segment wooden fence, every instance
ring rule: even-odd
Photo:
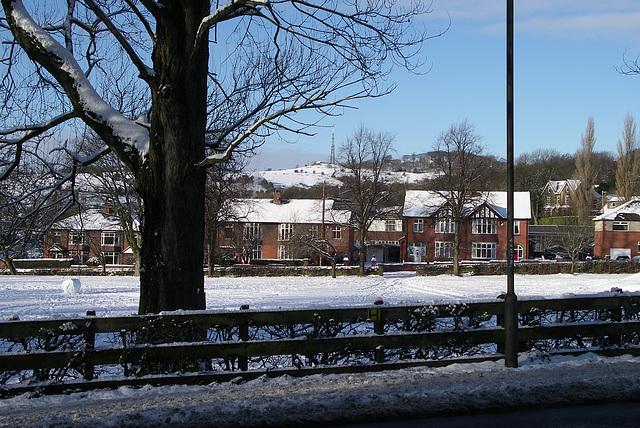
[[[91,315],[74,318],[0,322],[0,396],[7,396],[31,391],[60,392],[69,389],[86,389],[127,385],[186,383],[208,383],[215,380],[229,380],[240,376],[246,379],[267,375],[368,371],[420,365],[443,365],[458,362],[501,359],[504,336],[502,325],[504,302],[496,301],[415,305],[388,305],[378,302],[369,306],[272,311],[256,311],[246,308],[236,311],[179,312],[161,315],[101,318]],[[613,293],[606,297],[586,297],[518,301],[519,323],[518,335],[521,351],[578,353],[596,352],[607,354],[638,353],[640,297]]]

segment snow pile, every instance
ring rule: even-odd
[[[76,294],[80,293],[81,289],[81,284],[80,279],[76,278],[70,278],[64,280],[61,285],[62,291],[63,289],[64,294]]]

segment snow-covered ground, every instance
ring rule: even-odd
[[[279,277],[205,278],[207,309],[239,309],[241,305],[248,304],[253,309],[296,308],[324,306],[352,306],[372,303],[379,297],[387,304],[462,301],[494,299],[506,290],[506,276],[476,276],[458,277],[447,275],[428,277],[418,277],[410,273],[391,273],[383,276],[351,277]],[[64,277],[56,276],[0,276],[0,320],[16,314],[22,320],[61,315],[84,315],[87,310],[95,310],[97,316],[119,316],[137,313],[139,288],[137,277],[105,277],[93,276],[79,277],[80,293],[68,293],[63,290]],[[640,291],[640,274],[597,275],[593,274],[560,274],[556,275],[517,275],[514,280],[518,299],[554,298],[570,295],[592,294],[606,292],[616,288],[631,292]]]
[[[345,173],[343,169],[338,165],[323,163],[318,163],[295,168],[278,170],[258,171],[252,174],[255,178],[259,179],[263,178],[277,187],[289,187],[293,186],[308,187],[321,184],[325,182],[329,185],[339,185],[339,181],[335,178]],[[385,180],[397,183],[416,183],[433,177],[432,173],[389,172],[384,173]]]
[[[96,391],[59,396],[33,398],[27,395],[0,401],[0,426],[88,426],[92,427],[155,426],[274,426],[308,424],[319,426],[349,422],[362,422],[435,415],[590,402],[640,400],[640,359],[632,357],[604,358],[590,354],[580,357],[551,357],[535,354],[522,354],[518,369],[505,368],[503,361],[450,366],[442,368],[418,368],[379,373],[311,376],[299,379],[287,377],[203,386],[146,387],[141,389],[124,387],[114,391]],[[502,276],[488,277],[417,277],[405,273],[363,278],[206,278],[207,305],[209,309],[235,309],[246,303],[255,309],[355,305],[372,302],[379,297],[388,303],[477,300],[494,298],[506,289],[506,278]],[[82,315],[88,310],[96,310],[98,316],[131,314],[137,311],[138,288],[136,279],[129,277],[80,277],[80,292],[69,286],[64,290],[62,277],[0,276],[0,315],[3,319],[15,314],[24,320],[56,315]],[[516,291],[520,299],[609,292],[613,287],[632,292],[640,291],[640,274],[602,275],[577,275],[516,276]],[[579,421],[578,426],[588,426],[590,421]]]

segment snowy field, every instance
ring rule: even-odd
[[[207,309],[239,309],[241,305],[248,304],[253,309],[260,309],[351,306],[371,304],[378,298],[389,304],[465,301],[494,299],[506,290],[506,276],[474,276],[458,277],[447,275],[432,277],[417,277],[413,274],[395,273],[383,276],[324,278],[290,277],[211,278],[205,280]],[[23,320],[65,315],[76,316],[85,314],[87,310],[95,310],[97,316],[119,316],[137,313],[139,288],[137,277],[76,277],[80,282],[80,292],[70,292],[63,290],[64,276],[0,276],[0,320],[16,315]],[[544,298],[556,298],[569,295],[598,294],[616,288],[631,292],[640,291],[640,274],[619,274],[607,275],[585,274],[560,274],[556,275],[517,275],[515,279],[516,293],[519,299]]]
[[[307,426],[331,426],[345,423],[366,422],[478,412],[488,412],[583,403],[640,400],[640,359],[629,356],[605,358],[589,354],[579,357],[552,357],[531,353],[521,355],[518,369],[505,368],[504,361],[453,365],[441,368],[417,368],[378,373],[334,375],[316,375],[298,379],[287,377],[201,386],[145,387],[37,397],[26,395],[0,401],[0,427],[75,427],[210,426],[228,427]],[[506,277],[455,277],[451,276],[417,277],[405,273],[363,278],[206,278],[207,305],[209,309],[236,309],[245,303],[256,309],[289,308],[370,304],[378,297],[389,303],[461,301],[492,299],[506,290]],[[125,315],[137,312],[138,290],[137,279],[130,277],[80,277],[80,290],[63,289],[63,277],[0,276],[0,316],[5,319],[13,314],[25,319],[64,315],[82,315],[88,310],[96,310],[98,316]],[[520,299],[606,293],[615,288],[630,292],[640,292],[640,274],[594,275],[588,274],[568,275],[516,276],[516,291]],[[589,419],[581,419],[570,425],[535,420],[520,426],[592,426]],[[597,426],[634,426],[637,420],[626,420],[623,414]]]

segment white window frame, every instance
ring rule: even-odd
[[[334,225],[333,227],[332,225],[332,239],[338,240],[342,239],[342,227],[338,225]]]
[[[494,260],[496,257],[496,243],[492,242],[472,242],[472,259],[485,259]]]
[[[455,233],[455,229],[456,225],[454,221],[449,217],[442,217],[437,219],[435,227],[435,233]]]
[[[107,252],[102,252],[102,257],[105,265],[112,264],[110,265],[115,265],[119,264],[119,258],[120,254],[118,252],[106,251]]]
[[[514,235],[520,235],[520,221],[518,220],[514,220],[514,224],[513,222],[514,228],[514,232],[513,230]]]
[[[252,249],[252,253],[251,255],[253,260],[257,260],[262,259],[262,245],[258,244]]]
[[[613,221],[612,224],[612,231],[629,231],[629,225],[628,221]]]
[[[454,245],[453,241],[435,241],[435,258],[440,259],[449,259],[453,258],[454,254]]]
[[[320,236],[319,235],[319,225],[310,225],[309,230],[310,235],[314,237]]]
[[[472,224],[472,234],[497,234],[497,220],[494,218],[490,218],[482,217],[480,218],[474,218]]]
[[[519,260],[522,260],[524,257],[524,249],[521,244],[516,244],[515,252],[516,252],[518,261]]]
[[[424,219],[420,218],[414,218],[413,221],[413,232],[416,233],[423,233],[424,231]]]
[[[248,239],[262,239],[263,233],[262,227],[262,223],[243,223],[243,239],[247,240]]]
[[[77,231],[73,230],[69,232],[69,245],[86,245],[87,243],[87,239],[86,232],[82,231]]]
[[[283,223],[279,224],[279,230],[278,239],[281,241],[286,241],[290,240],[294,233],[294,224],[292,223]]]
[[[278,245],[278,259],[283,260],[288,260],[293,258],[291,250],[288,245]]]
[[[101,234],[101,245],[103,246],[116,247],[121,245],[120,241],[121,241],[119,232],[109,231],[103,231]]]
[[[387,219],[386,221],[385,219],[385,231],[388,232],[396,232],[397,230],[397,224],[396,220],[391,220]]]

